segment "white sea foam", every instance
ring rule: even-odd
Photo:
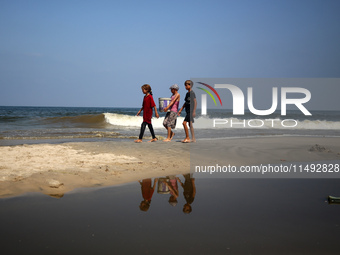
[[[108,113],[104,113],[105,118],[106,122],[112,125],[116,126],[131,127],[133,128],[140,127],[142,122],[143,122],[143,117],[141,116],[134,116],[122,114]],[[152,124],[154,128],[164,128],[163,125],[164,117],[157,118],[153,117],[152,120]],[[178,117],[177,120],[177,126],[179,125],[178,124],[183,122],[184,118],[182,117]]]
[[[222,128],[241,128],[250,129],[261,128],[268,129],[272,128],[279,129],[287,129],[304,130],[302,129],[311,130],[340,130],[340,121],[309,120],[297,121],[299,120],[271,119],[268,120],[264,119],[251,119],[231,118],[221,119],[221,121],[215,121],[215,127],[214,124],[214,119],[204,116],[200,116],[195,119],[195,128],[209,129]],[[106,122],[112,125],[117,126],[130,127],[135,128],[140,126],[143,120],[142,116],[134,116],[122,114],[108,113],[104,114]],[[163,128],[164,117],[161,117],[158,119],[154,117],[152,120],[153,128]],[[184,121],[184,117],[177,117],[177,126]]]

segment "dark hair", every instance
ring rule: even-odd
[[[190,80],[186,80],[184,83],[184,86],[188,81],[190,83],[190,87],[193,87],[194,83]]]
[[[141,86],[141,88],[146,90],[152,95],[153,95],[152,92],[151,86],[149,84],[145,84]]]
[[[149,210],[151,201],[141,201],[140,207],[139,205],[140,210],[145,212]]]

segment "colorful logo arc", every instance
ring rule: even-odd
[[[220,97],[216,90],[214,88],[207,84],[200,82],[196,82],[207,87],[212,91],[213,91],[218,98],[221,105],[222,107],[222,102]],[[202,90],[206,92],[213,100],[215,104],[216,105],[217,105],[216,101],[214,97],[211,92],[206,89],[198,87],[197,88]]]

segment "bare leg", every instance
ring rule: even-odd
[[[171,136],[172,130],[171,132],[171,127],[167,127],[166,130],[167,128],[167,139],[164,140],[164,142],[168,142],[171,141]]]
[[[170,139],[171,141],[174,136],[175,134],[172,130],[171,133]]]
[[[192,137],[192,142],[196,142],[194,131],[194,129],[192,121],[189,122],[189,123],[191,135]]]
[[[187,124],[187,122],[185,121],[183,121],[183,126],[185,131],[186,137],[184,140],[182,140],[183,143],[187,143],[190,142],[189,130]]]

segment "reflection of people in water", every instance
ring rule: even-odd
[[[187,214],[191,213],[192,209],[191,205],[193,202],[196,194],[195,179],[193,178],[192,177],[190,173],[188,174],[183,175],[185,179],[184,185],[178,177],[178,180],[183,188],[184,190],[183,194],[186,201],[186,203],[183,208],[183,212]]]
[[[169,188],[170,192],[169,204],[173,206],[176,206],[178,202],[177,199],[179,195],[177,180],[178,178],[174,176],[170,176],[168,177],[169,181],[164,183],[167,184],[165,185]]]
[[[148,211],[151,201],[156,185],[157,180],[158,181],[157,177],[154,181],[153,187],[151,178],[147,178],[149,179],[144,179],[141,181],[138,182],[141,184],[141,190],[143,198],[144,199],[141,203],[139,207],[141,211]]]

